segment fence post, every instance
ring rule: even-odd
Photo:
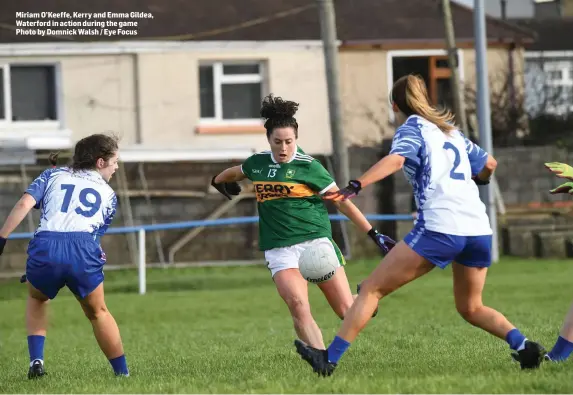
[[[146,293],[146,247],[145,243],[146,239],[146,233],[144,228],[140,228],[138,231],[138,261],[139,283],[139,294],[142,295]]]

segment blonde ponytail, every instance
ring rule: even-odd
[[[430,102],[425,82],[420,76],[412,75],[407,75],[399,79],[394,85],[392,91],[392,100],[404,114],[408,116],[416,114],[434,124],[446,134],[456,129],[454,122],[455,118],[453,114],[446,109],[440,111],[430,104]]]

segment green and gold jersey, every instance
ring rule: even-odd
[[[263,251],[292,245],[322,237],[332,238],[332,232],[327,210],[320,196],[335,185],[333,178],[320,162],[305,153],[298,148],[291,161],[284,163],[278,163],[274,160],[271,151],[260,152],[248,158],[242,165],[242,171],[246,177],[253,181],[258,204],[259,220],[259,248]]]

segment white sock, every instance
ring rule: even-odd
[[[516,351],[520,351],[524,349],[525,347],[525,343],[526,345],[527,338],[525,338],[523,342],[521,344],[517,349]]]

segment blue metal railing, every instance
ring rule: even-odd
[[[142,230],[146,232],[167,230],[227,225],[233,225],[255,223],[259,220],[259,216],[248,216],[246,217],[240,217],[226,218],[211,220],[198,220],[148,225],[142,225],[130,227],[115,227],[109,228],[106,234],[115,234],[136,233]],[[411,214],[396,214],[392,215],[374,214],[367,214],[366,219],[373,221],[403,221],[414,220]],[[8,239],[29,239],[33,237],[33,233],[14,233]],[[345,215],[336,214],[328,217],[334,221],[340,221],[349,220]]]
[[[128,227],[114,227],[107,230],[106,234],[114,234],[137,233],[138,243],[138,253],[137,262],[139,282],[139,294],[146,294],[146,233],[153,231],[192,228],[225,225],[232,225],[253,223],[258,222],[259,216],[249,216],[247,217],[240,217],[226,218],[211,220],[199,220],[138,226]],[[385,220],[388,221],[408,221],[413,219],[412,215],[405,215],[403,214],[393,215],[368,214],[366,218],[373,221]],[[8,238],[13,239],[29,239],[33,237],[33,233],[14,233]],[[345,221],[349,219],[346,216],[338,214],[336,215],[329,215],[329,218],[334,221]]]

